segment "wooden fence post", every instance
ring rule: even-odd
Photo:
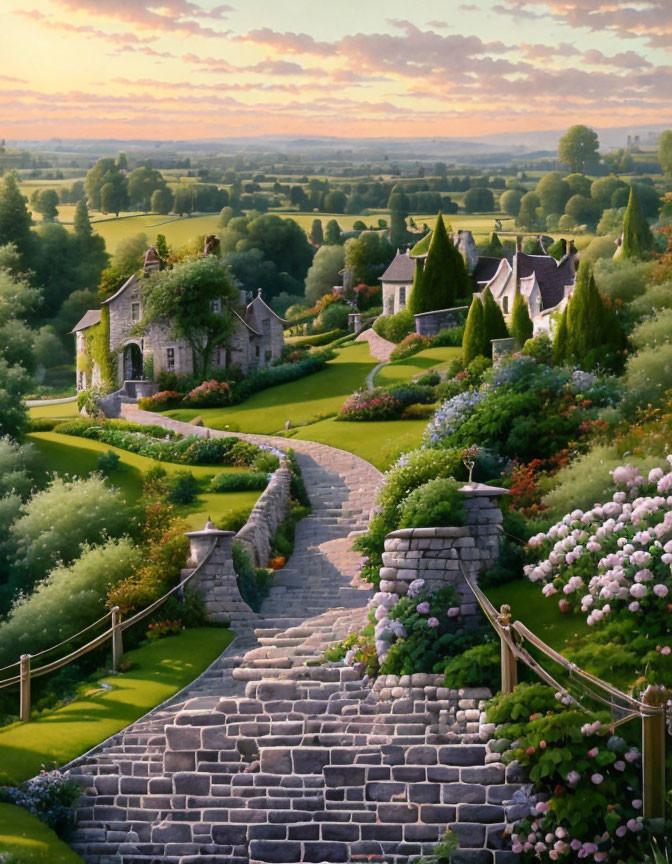
[[[122,659],[123,651],[123,639],[121,627],[121,615],[119,607],[116,606],[111,609],[112,646],[112,667],[114,671],[119,671]]]
[[[518,682],[517,669],[517,659],[509,647],[505,639],[500,637],[501,690],[504,695],[508,695],[512,693]],[[510,634],[510,625],[511,619],[510,610],[510,606],[505,604],[500,607],[500,612],[497,618],[499,625]]]
[[[642,715],[642,759],[643,781],[643,816],[647,819],[663,819],[665,812],[665,718],[664,706],[668,695],[666,691],[649,684],[642,698],[644,704],[657,710]]]
[[[31,708],[31,692],[30,669],[30,654],[23,654],[20,658],[20,718],[21,722],[27,722],[30,720]]]

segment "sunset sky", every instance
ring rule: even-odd
[[[0,137],[41,139],[53,137],[178,139],[271,134],[377,137],[466,136],[521,130],[563,129],[577,121],[603,127],[665,122],[672,117],[672,0],[466,0],[422,0],[231,0],[32,0],[1,0]]]

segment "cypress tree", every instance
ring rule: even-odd
[[[482,294],[482,299],[484,315],[484,324],[487,341],[488,356],[491,356],[492,352],[491,340],[496,339],[507,338],[509,334],[506,325],[502,311],[493,296],[489,287],[486,287]]]
[[[30,251],[32,245],[30,227],[32,223],[31,215],[26,206],[27,199],[21,193],[14,173],[8,173],[0,185],[0,245],[14,243],[18,251],[24,258],[24,266],[26,263],[25,258]]]
[[[439,212],[436,225],[432,234],[423,274],[417,290],[412,291],[409,305],[410,311],[414,314],[448,308],[454,305],[456,297],[466,295],[469,283],[464,261],[447,233],[441,212]]]
[[[647,221],[642,212],[635,189],[631,185],[629,199],[624,218],[623,231],[622,256],[626,258],[640,258],[645,254],[651,251],[653,243],[653,238]]]
[[[559,239],[549,246],[547,251],[549,255],[553,257],[557,260],[561,260],[566,252],[567,241],[564,239]]]
[[[462,347],[463,361],[466,367],[476,356],[487,356],[488,348],[487,335],[485,329],[484,309],[481,301],[478,297],[474,297],[471,304],[468,315],[464,333]]]
[[[503,249],[503,246],[499,237],[497,233],[493,232],[490,239],[490,250],[494,252]]]
[[[527,339],[532,338],[533,332],[533,324],[529,314],[528,304],[517,287],[512,307],[510,332],[512,337],[516,340],[517,348],[522,348]]]
[[[422,297],[422,284],[424,265],[424,259],[416,259],[413,281],[410,295],[408,299],[407,306],[408,310],[413,314],[417,314],[414,309],[414,298]]]
[[[573,295],[568,305],[567,318],[568,340],[568,348],[567,359],[582,360],[593,349],[604,345],[606,335],[604,331],[604,306],[596,285],[591,264],[587,262],[579,269]]]
[[[568,305],[566,305],[560,318],[555,332],[553,344],[553,361],[556,365],[560,365],[568,359]]]

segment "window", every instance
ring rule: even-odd
[[[140,302],[133,302],[131,305],[131,318],[133,323],[137,323],[140,319]]]
[[[214,314],[221,314],[222,308],[221,303],[221,299],[218,299],[211,301],[211,309]]]
[[[399,291],[399,307],[400,311],[406,308],[406,286],[400,286]]]
[[[260,346],[258,345],[256,345],[255,352],[256,357],[259,358],[260,356]]]
[[[166,348],[166,371],[173,372],[175,369],[175,348]]]
[[[262,331],[265,338],[270,338],[271,334],[271,324],[270,319],[264,319],[262,322]]]
[[[504,296],[503,301],[503,310],[504,314],[508,314],[509,310],[509,300],[508,296]]]

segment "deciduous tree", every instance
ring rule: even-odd
[[[584,125],[573,125],[561,139],[558,145],[558,155],[560,160],[569,166],[572,172],[585,173],[599,162],[599,140],[597,134],[590,128]]]

